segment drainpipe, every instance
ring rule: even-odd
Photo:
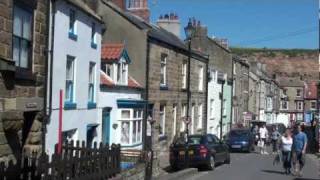
[[[50,30],[50,16],[51,0],[47,0],[47,5],[46,24],[47,28],[46,35],[46,43],[45,62],[45,67],[46,71],[45,78],[45,88],[44,99],[43,112],[42,131],[42,153],[44,153],[45,152],[46,142],[45,140],[46,128],[47,121],[50,116],[47,115],[47,111],[48,99],[47,101],[48,95],[48,81],[49,63],[49,53],[51,53],[51,51],[49,49],[50,44],[49,40]]]

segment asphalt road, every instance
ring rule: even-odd
[[[320,171],[319,167],[319,160],[312,155],[307,155],[306,164],[303,170],[303,177],[295,177],[291,175],[287,175],[283,174],[283,170],[281,165],[273,165],[274,155],[262,155],[255,153],[245,154],[247,153],[234,153],[231,155],[232,161],[230,165],[221,165],[217,167],[214,171],[201,171],[194,176],[189,178],[188,180],[250,180],[320,180],[320,176],[319,175]]]

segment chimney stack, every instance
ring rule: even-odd
[[[109,0],[120,8],[125,11],[126,9],[126,0]]]
[[[128,6],[127,10],[133,14],[142,18],[144,21],[149,22],[150,22],[150,11],[148,7],[147,0],[129,0]]]
[[[174,13],[169,13],[171,14],[160,15],[159,19],[157,21],[157,25],[162,28],[176,35],[176,36],[180,38],[180,30],[181,24],[178,15]]]

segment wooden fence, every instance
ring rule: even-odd
[[[110,147],[101,143],[98,148],[95,142],[93,148],[86,147],[85,141],[80,144],[78,140],[75,144],[72,140],[70,143],[65,143],[62,148],[62,153],[60,154],[55,153],[51,156],[51,160],[49,160],[49,155],[43,154],[39,157],[25,157],[15,165],[11,162],[8,164],[0,163],[0,180],[66,180],[106,180],[120,173],[120,145],[116,145],[114,144]],[[57,152],[57,145],[55,148],[55,152]]]

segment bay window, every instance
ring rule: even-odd
[[[121,109],[120,111],[119,109],[120,115],[120,119],[119,119],[121,127],[121,134],[120,141],[122,145],[131,145],[140,144],[142,141],[142,124],[143,114],[143,110],[139,109]]]
[[[26,69],[30,69],[31,67],[31,62],[32,40],[32,21],[33,17],[32,13],[28,11],[17,6],[14,6],[13,19],[13,60],[15,61],[15,65],[18,67]]]

